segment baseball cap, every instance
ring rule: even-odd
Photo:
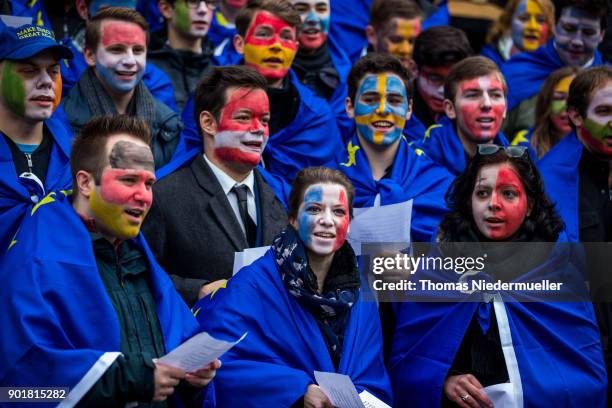
[[[43,51],[50,49],[56,50],[61,57],[67,59],[71,59],[73,55],[70,49],[56,42],[55,37],[52,31],[46,27],[29,24],[23,25],[15,28],[0,24],[0,60],[8,59],[13,60],[20,60],[27,59]]]

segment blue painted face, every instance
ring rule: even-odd
[[[108,6],[117,7],[125,7],[135,9],[137,1],[135,0],[93,0],[89,7],[88,11],[90,17],[94,16],[99,10],[102,7],[110,7]]]
[[[106,84],[114,91],[118,93],[125,93],[129,92],[135,88],[141,80],[144,74],[144,69],[137,71],[133,77],[133,79],[125,80],[119,80],[117,77],[116,70],[115,66],[106,67],[99,62],[96,62],[96,69],[99,75],[102,82]]]
[[[356,94],[355,113],[355,120],[359,135],[371,143],[384,146],[392,144],[400,138],[409,112],[409,103],[405,86],[402,80],[396,74],[388,73],[368,74],[363,79]]]

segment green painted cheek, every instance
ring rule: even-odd
[[[566,110],[567,104],[566,100],[560,100],[556,101],[551,102],[551,112],[555,114],[558,114],[563,112]]]
[[[176,26],[178,30],[184,33],[189,33],[191,30],[191,23],[190,11],[184,0],[180,0],[175,3],[175,10]]]
[[[10,110],[14,113],[20,116],[24,116],[25,112],[25,85],[22,77],[16,73],[14,64],[10,61],[5,61],[4,67],[0,81],[0,91],[5,102]]]
[[[592,137],[598,140],[603,141],[607,137],[612,137],[612,129],[608,124],[602,125],[592,120],[587,118],[584,122],[584,127],[589,133]]]

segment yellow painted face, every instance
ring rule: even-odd
[[[522,51],[533,51],[545,43],[548,39],[549,29],[548,23],[542,7],[534,0],[522,0],[518,5],[513,16],[512,25],[512,40],[516,47]]]
[[[382,47],[380,51],[387,52],[396,57],[405,65],[411,60],[416,38],[421,33],[421,21],[419,18],[411,19],[405,19],[396,17],[390,20],[389,28],[382,33]]]
[[[553,96],[551,106],[551,112],[554,114],[560,114],[565,112],[567,107],[567,99],[569,92],[569,88],[574,77],[572,74],[563,78],[557,83],[553,89]]]
[[[554,88],[554,92],[556,92],[568,94],[569,92],[569,88],[574,77],[573,75],[570,75],[563,78],[556,84]]]
[[[115,237],[122,239],[130,239],[135,237],[138,235],[140,228],[140,223],[129,222],[126,218],[123,206],[107,202],[102,198],[95,188],[89,198],[89,204],[92,211],[101,222],[105,229]]]

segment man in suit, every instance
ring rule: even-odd
[[[196,89],[194,116],[203,137],[204,154],[196,156],[189,164],[155,184],[155,199],[150,213],[143,227],[145,235],[158,261],[171,276],[178,290],[189,305],[193,305],[197,299],[219,287],[232,275],[234,253],[248,248],[271,244],[273,238],[287,223],[286,211],[256,167],[259,163],[269,135],[270,113],[266,79],[254,70],[245,66],[214,67],[202,80]]]

